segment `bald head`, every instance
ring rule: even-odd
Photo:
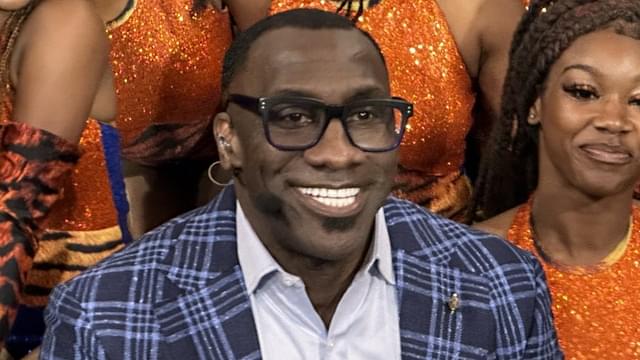
[[[286,28],[300,30],[344,30],[336,33],[341,34],[347,33],[351,30],[357,32],[372,46],[380,60],[384,65],[384,58],[380,49],[377,44],[369,34],[356,27],[349,19],[337,14],[314,9],[297,9],[277,14],[264,19],[240,34],[234,41],[225,56],[223,67],[222,86],[223,93],[228,93],[228,88],[240,69],[245,69],[248,56],[257,40],[275,30]],[[313,42],[308,42],[301,44],[305,48],[313,46]]]

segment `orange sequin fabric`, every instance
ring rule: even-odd
[[[530,224],[530,203],[520,207],[508,232],[508,240],[518,246],[535,254],[543,263],[553,302],[553,311],[560,344],[565,354],[567,360],[590,359],[596,360],[605,359],[640,359],[640,300],[640,241],[640,208],[634,207],[632,211],[632,234],[625,252],[619,260],[610,265],[604,265],[593,268],[561,268],[544,262],[535,247]]]
[[[231,29],[228,12],[209,9],[192,13],[192,0],[136,0],[132,11],[127,13],[128,18],[115,20],[108,31],[112,46],[111,56],[119,109],[116,125],[122,136],[124,150],[152,124],[180,124],[209,122],[216,110],[220,99],[220,86],[222,59],[231,41]],[[143,159],[146,154],[134,154]]]
[[[435,0],[408,1],[404,0],[383,0],[378,4],[365,10],[357,24],[372,35],[381,47],[389,68],[392,94],[402,97],[415,104],[414,116],[410,120],[400,150],[401,173],[396,194],[422,204],[435,211],[441,213],[449,211],[440,207],[446,203],[448,208],[460,208],[465,206],[469,199],[470,189],[465,178],[460,176],[459,171],[463,165],[466,135],[472,123],[472,110],[475,99],[470,78],[444,15]],[[272,13],[303,7],[313,7],[336,12],[336,3],[328,0],[274,0],[272,4]],[[440,181],[446,178],[447,182]]]

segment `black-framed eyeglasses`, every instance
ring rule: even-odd
[[[319,142],[332,119],[339,119],[351,144],[364,151],[371,152],[384,152],[393,150],[399,146],[408,120],[413,114],[413,105],[400,98],[358,100],[341,106],[328,105],[316,99],[303,97],[282,96],[257,98],[238,94],[230,94],[227,100],[236,104],[249,111],[261,116],[266,137],[268,142],[277,149],[288,151],[300,151],[313,147]]]

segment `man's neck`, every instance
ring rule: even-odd
[[[304,282],[310,301],[328,329],[338,305],[344,294],[351,284],[356,274],[362,267],[369,251],[364,250],[361,257],[339,262],[330,262],[310,259],[308,258],[299,258],[282,267],[287,271],[300,277]],[[371,240],[368,246],[372,247]]]

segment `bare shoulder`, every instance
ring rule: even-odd
[[[518,208],[519,207],[515,207],[491,218],[482,222],[477,223],[473,224],[473,227],[481,230],[498,236],[502,238],[506,238],[508,230],[512,223]]]
[[[500,23],[518,21],[525,10],[522,0],[437,0],[438,4],[443,11],[448,21],[456,24],[462,22],[462,20],[467,20],[465,25],[467,30],[480,30],[481,26],[487,24],[499,25]]]
[[[481,54],[481,49],[480,38],[474,30],[474,19],[480,7],[483,0],[436,0],[446,19],[448,25],[457,47],[464,61],[471,78],[475,78],[478,72],[479,62]]]
[[[12,73],[19,65],[21,59],[26,51],[39,58],[39,62],[48,63],[64,60],[69,57],[86,59],[100,64],[104,67],[108,62],[109,44],[103,22],[96,11],[93,3],[85,0],[44,0],[36,7],[26,20],[18,38],[12,58]]]
[[[224,2],[228,7],[234,19],[240,30],[244,30],[268,15],[271,4],[271,0],[225,0]]]
[[[109,64],[109,44],[104,25],[91,2],[84,0],[44,0],[37,5],[24,22],[11,55],[10,74],[12,82],[16,87],[13,116],[21,121],[46,130],[73,142],[77,141],[88,116],[107,120],[110,116],[105,110],[102,115],[91,111],[98,97],[113,91],[108,85]]]
[[[479,2],[478,9],[479,7],[480,13],[478,14],[493,17],[488,20],[494,22],[499,21],[503,19],[497,17],[505,15],[511,16],[520,17],[525,10],[525,7],[522,0],[472,0]]]
[[[508,47],[512,33],[524,10],[521,0],[436,0],[439,6],[443,12],[458,48],[466,64],[471,77],[476,77],[479,71],[481,58],[486,50],[493,45],[486,43],[493,41],[499,44],[506,42]]]
[[[501,34],[506,31],[506,36],[510,39],[514,30],[525,11],[522,0],[474,0],[481,2],[476,20],[476,28],[483,36],[488,35],[492,38],[499,39]]]
[[[52,39],[64,39],[70,37],[77,38],[81,37],[91,41],[106,39],[104,24],[96,10],[94,3],[84,0],[44,0],[34,9],[25,23],[23,33],[34,32],[38,34],[38,37],[46,37]]]

